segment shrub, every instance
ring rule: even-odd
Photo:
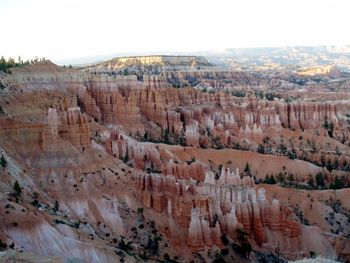
[[[131,243],[132,245],[132,241],[125,242],[124,239],[124,238],[123,236],[118,244],[118,248],[122,250],[127,252],[128,251],[132,250]]]
[[[271,175],[271,177],[267,174],[263,182],[267,184],[276,184],[276,181],[273,175]]]
[[[331,189],[335,190],[340,189],[345,187],[345,184],[337,175],[334,181],[330,186],[330,190]]]
[[[74,228],[79,229],[80,225],[80,221],[78,219],[78,221],[74,223]]]
[[[32,205],[38,207],[38,208],[41,207],[41,206],[38,200],[36,199],[34,199],[31,203]]]
[[[229,241],[225,234],[224,233],[221,237],[221,240],[222,242],[225,246],[228,245]]]
[[[259,143],[257,150],[258,153],[263,154],[265,153],[265,149],[264,145],[260,144]]]
[[[0,251],[2,251],[6,249],[7,248],[7,244],[5,243],[0,239]]]
[[[166,129],[162,131],[162,142],[166,144],[170,144],[170,133],[169,129]]]
[[[309,253],[311,258],[316,258],[316,255],[315,251],[310,251]]]
[[[247,162],[244,170],[244,173],[248,174],[246,175],[251,175],[251,171],[250,166]]]
[[[187,161],[186,161],[188,165],[190,165],[196,161],[195,157],[192,156],[191,160]]]
[[[240,242],[246,242],[248,238],[248,235],[243,229],[239,228],[236,230],[237,238]]]
[[[129,158],[127,153],[123,158],[123,162],[126,163],[129,161]]]
[[[0,165],[2,166],[3,170],[7,167],[7,162],[4,156],[2,155],[0,159]]]
[[[244,91],[240,90],[234,90],[236,91],[232,91],[232,95],[238,97],[245,97],[246,95],[246,93]]]
[[[22,191],[20,186],[17,180],[16,180],[14,184],[13,189],[15,192],[16,196],[21,196]]]
[[[321,187],[321,188],[325,187],[324,175],[320,173],[317,173],[316,176],[316,185]]]
[[[224,257],[225,256],[229,254],[229,249],[228,248],[225,248],[221,249],[221,253]]]
[[[57,200],[56,199],[54,206],[53,211],[56,212],[59,210],[59,204]]]
[[[243,229],[239,228],[236,231],[237,238],[240,244],[241,245],[233,244],[232,243],[232,248],[238,253],[242,255],[247,257],[252,250],[252,247],[248,239],[248,235]]]
[[[157,236],[156,235],[153,239],[151,235],[150,237],[149,235],[147,245],[146,244],[146,249],[149,250],[152,255],[158,255],[159,253],[159,241],[161,238]]]
[[[312,189],[315,188],[315,183],[314,179],[310,174],[309,179],[307,182],[307,183]]]
[[[168,253],[166,253],[163,255],[164,259],[164,260],[169,261],[170,259],[170,257]]]
[[[142,215],[144,210],[144,208],[138,208],[137,210],[137,214],[138,214]]]
[[[212,262],[215,263],[224,263],[226,262],[225,259],[224,259],[222,254],[218,251],[216,251],[215,258]]]
[[[241,245],[241,249],[244,255],[246,255],[246,254],[251,252],[252,251],[252,247],[250,243],[246,242]]]

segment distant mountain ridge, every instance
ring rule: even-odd
[[[68,59],[54,62],[60,65],[89,65],[101,63],[104,61],[112,60],[116,57],[124,57],[128,56],[133,57],[149,57],[152,53],[151,57],[164,56],[179,56],[183,57],[200,56],[207,58],[210,63],[230,68],[235,67],[243,67],[262,66],[270,64],[274,64],[282,66],[292,65],[296,66],[309,67],[320,65],[327,65],[334,64],[341,70],[350,71],[350,44],[343,46],[302,46],[280,47],[243,48],[230,48],[219,50],[196,51],[190,52],[159,52],[155,55],[154,52],[124,53],[116,53],[107,55],[93,56],[82,58]]]
[[[326,65],[324,66],[310,67],[301,69],[298,73],[301,75],[306,76],[329,75],[328,76],[335,78],[339,78],[341,77],[341,73],[339,69],[336,66],[332,65]]]
[[[102,63],[97,63],[96,66],[105,67],[103,66],[115,67],[136,64],[150,65],[155,64],[160,64],[166,66],[170,65],[175,66],[179,65],[188,66],[194,66],[198,65],[203,66],[210,66],[210,64],[206,58],[202,56],[186,56],[164,55],[148,55],[146,56],[133,56],[117,57]]]
[[[204,54],[208,59],[212,63],[231,68],[236,67],[250,68],[254,67],[265,66],[282,67],[291,66],[310,67],[328,65],[335,65],[342,71],[346,71],[350,72],[350,46],[344,46],[340,47],[332,46],[324,46],[306,47],[301,46],[297,47],[283,47],[251,48],[227,49],[220,51],[209,51]]]
[[[127,75],[131,74],[142,75],[145,73],[148,74],[158,74],[162,72],[168,71],[191,70],[205,69],[210,68],[213,66],[205,57],[201,56],[182,56],[160,55],[152,55],[148,56],[141,56],[119,57],[103,62],[82,67],[85,70],[94,73],[106,73],[118,75],[120,74]]]

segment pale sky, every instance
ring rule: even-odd
[[[0,55],[25,58],[44,57],[54,60],[127,52],[146,52],[153,53],[169,51],[174,52],[185,52],[207,50],[219,50],[224,48],[308,45],[343,45],[350,44],[349,28],[350,24],[350,0],[219,0],[211,1],[189,0],[95,0],[0,0],[0,16],[1,22]]]

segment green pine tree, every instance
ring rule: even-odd
[[[21,196],[22,190],[18,181],[16,180],[14,184],[13,189],[15,192],[16,196]]]

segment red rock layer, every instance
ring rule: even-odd
[[[47,149],[54,147],[57,142],[59,137],[68,141],[73,145],[79,148],[86,148],[90,146],[90,130],[87,115],[80,112],[80,108],[69,108],[67,111],[61,112],[59,116],[56,110],[50,108],[48,112],[48,127],[43,130],[42,135],[42,148]]]
[[[248,176],[240,178],[239,173],[236,174],[223,167],[219,180],[215,180],[213,172],[206,171],[204,181],[198,182],[191,177],[184,179],[180,176],[176,177],[172,175],[150,174],[139,173],[134,176],[136,189],[135,194],[145,207],[151,208],[160,213],[166,212],[168,216],[174,219],[173,223],[184,229],[188,229],[187,244],[194,250],[202,249],[206,246],[221,245],[221,234],[225,233],[235,240],[237,228],[242,228],[249,236],[255,240],[256,244],[261,245],[266,242],[266,232],[268,228],[273,235],[283,235],[298,239],[300,235],[300,225],[289,218],[288,211],[280,208],[279,201],[275,199],[271,204],[266,201],[264,189],[260,188],[257,199],[254,180]]]
[[[152,145],[144,144],[137,141],[125,135],[121,134],[117,132],[112,132],[107,140],[105,144],[107,152],[112,155],[116,158],[122,159],[127,161],[132,159],[135,163],[137,168],[142,168],[140,169],[149,168],[152,170],[156,169],[161,170],[161,162],[159,153],[157,149]]]

